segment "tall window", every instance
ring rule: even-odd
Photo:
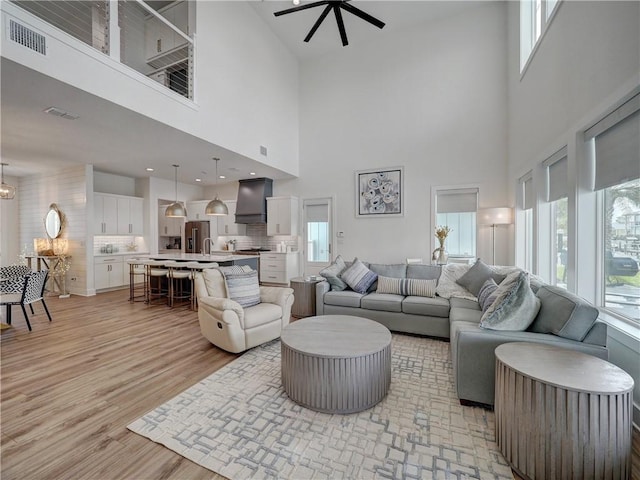
[[[523,72],[537,44],[541,39],[549,25],[553,15],[556,11],[560,0],[520,0],[520,71]]]
[[[524,254],[524,269],[528,271],[533,271],[533,214],[534,196],[532,172],[529,173],[520,178],[518,182],[520,190],[520,196],[519,205],[524,215],[523,229],[519,234],[519,245],[523,246]]]
[[[476,256],[476,221],[478,188],[465,189],[438,190],[436,194],[436,225],[441,226],[448,226],[451,230],[447,238],[445,248],[451,257],[462,257],[471,258]]]
[[[602,305],[630,319],[640,322],[640,275],[638,269],[640,259],[640,95],[637,95],[588,130],[584,136],[593,143],[592,147],[595,152],[595,173],[594,188],[598,193],[602,220],[599,224],[601,243],[601,264]]]
[[[305,210],[307,253],[307,261],[317,263],[326,263],[330,262],[330,242],[329,211],[327,203],[317,204],[305,204],[304,208]]]
[[[552,248],[552,270],[555,274],[552,280],[554,284],[563,288],[567,287],[568,232],[568,171],[567,148],[564,147],[542,163],[547,171],[547,199],[551,204],[552,213],[551,218],[551,230],[553,237],[551,242]]]

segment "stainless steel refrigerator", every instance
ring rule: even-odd
[[[210,236],[210,225],[209,221],[190,221],[185,223],[185,253],[201,253],[204,248],[204,240]],[[207,246],[207,254],[209,251],[210,246]]]

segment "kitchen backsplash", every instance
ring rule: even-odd
[[[144,247],[144,237],[124,236],[94,236],[94,255],[109,253],[113,253],[134,252],[146,250]]]
[[[236,241],[235,250],[240,250],[255,247],[267,248],[274,251],[278,250],[276,246],[282,242],[287,246],[291,246],[293,251],[299,250],[299,236],[267,236],[266,228],[266,224],[249,224],[246,228],[246,236],[218,236],[218,240],[216,243],[216,248],[221,248],[228,241],[232,239]]]

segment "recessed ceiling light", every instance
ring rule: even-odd
[[[197,182],[201,182],[201,179],[200,178],[196,178],[195,181]]]
[[[149,167],[145,169],[147,170],[145,171],[152,172],[154,171],[154,169]]]
[[[256,173],[255,172],[251,172],[248,174],[252,175],[256,175]]]
[[[224,179],[227,177],[223,175],[220,175],[219,177],[220,179]]]

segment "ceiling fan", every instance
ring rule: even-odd
[[[326,6],[304,40],[305,42],[309,42],[317,30],[329,13],[333,10],[340,34],[343,46],[348,45],[348,40],[344,24],[341,10],[352,14],[364,20],[381,29],[385,26],[385,23],[368,14],[360,9],[348,3],[349,0],[322,0],[294,7],[273,13],[277,17],[283,15],[300,11],[324,5]]]

